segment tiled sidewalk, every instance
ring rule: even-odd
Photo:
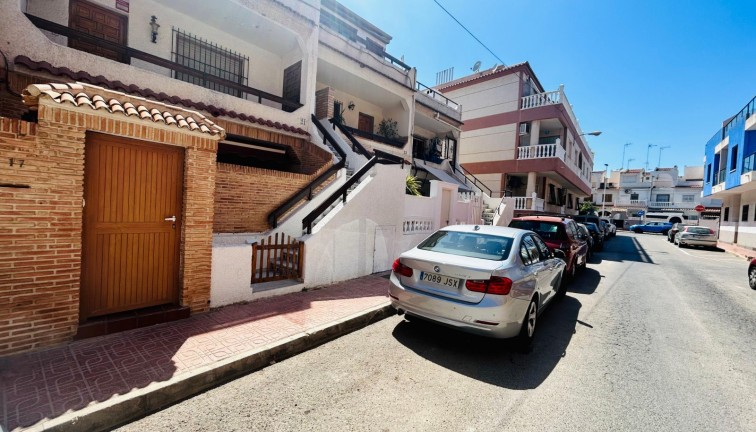
[[[247,304],[230,306],[183,320],[101,337],[77,341],[56,348],[0,359],[0,395],[2,423],[8,430],[22,429],[112,398],[146,386],[151,383],[165,381],[246,352],[251,352],[292,336],[388,303],[387,294],[388,280],[378,276],[367,276],[313,291],[301,292],[261,300]]]

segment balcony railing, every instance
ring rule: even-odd
[[[96,45],[103,48],[117,52],[122,59],[128,59],[135,58],[154,65],[169,69],[175,73],[191,76],[204,83],[211,83],[218,87],[237,91],[244,100],[248,94],[256,97],[259,104],[264,100],[282,104],[283,109],[290,112],[302,107],[300,103],[288,100],[261,90],[228,80],[191,68],[168,59],[162,58],[130,47],[106,40],[72,28],[31,15],[26,14],[27,18],[38,28],[78,41]]]
[[[563,104],[568,115],[578,134],[578,138],[583,135],[580,125],[575,115],[564,91],[564,87],[560,86],[559,90],[555,91],[541,93],[522,97],[521,100],[521,108],[522,110],[557,104]],[[590,154],[590,150],[584,140],[588,151]]]
[[[647,205],[647,201],[645,200],[619,200],[616,205],[621,206],[631,206],[646,207]]]
[[[648,208],[694,208],[697,204],[694,202],[656,202],[652,201],[648,203]]]
[[[752,154],[745,158],[743,162],[742,174],[744,174],[756,170],[756,153],[752,153]]]
[[[424,94],[430,98],[444,105],[457,112],[461,111],[461,105],[450,99],[433,89],[426,86],[418,81],[416,83],[416,90]]]
[[[518,159],[529,159],[552,158],[558,158],[564,161],[565,157],[565,151],[560,144],[545,144],[539,145],[521,147],[518,148]]]
[[[544,211],[545,205],[545,201],[543,198],[531,197],[514,197],[515,203],[514,210],[525,210],[540,211]]]

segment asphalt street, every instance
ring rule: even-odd
[[[756,292],[747,286],[747,261],[720,251],[677,248],[660,235],[621,233],[595,255],[585,271],[571,284],[567,298],[549,308],[539,320],[533,352],[524,355],[505,342],[475,337],[430,324],[406,321],[396,316],[202,394],[121,428],[125,431],[214,430],[306,431],[402,431],[406,430],[461,431],[756,431]]]

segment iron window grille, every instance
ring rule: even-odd
[[[183,81],[191,83],[237,97],[244,97],[243,91],[215,82],[209,81],[205,78],[210,76],[229,81],[236,84],[247,86],[249,58],[241,54],[225,48],[179,29],[173,28],[174,50],[172,54],[175,62],[195,70],[198,74],[174,71],[174,78]]]

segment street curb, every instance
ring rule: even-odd
[[[93,405],[73,413],[68,413],[26,430],[33,431],[100,431],[114,428],[155,412],[170,405],[268,366],[274,363],[291,357],[342,336],[394,315],[395,311],[388,302],[384,305],[377,306],[327,324],[294,335],[254,351],[239,354],[159,383],[153,383],[147,386]]]

